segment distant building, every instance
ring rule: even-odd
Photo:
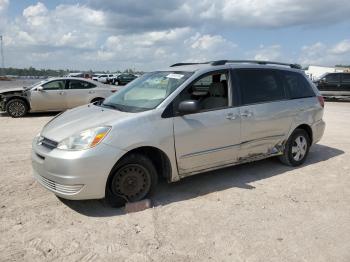
[[[350,70],[348,69],[350,68],[333,67],[315,66],[309,66],[307,70],[305,71],[306,75],[308,75],[311,80],[314,80],[319,78],[323,75],[327,73],[342,72]]]

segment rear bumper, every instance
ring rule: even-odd
[[[66,199],[78,200],[87,199],[100,199],[105,197],[105,188],[108,177],[113,167],[118,160],[124,153],[123,151],[102,143],[91,149],[79,151],[68,151],[56,149],[49,149],[41,145],[37,145],[37,138],[35,138],[32,145],[32,164],[34,176],[39,183],[47,189],[59,196]]]

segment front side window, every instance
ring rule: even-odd
[[[328,74],[325,78],[326,82],[340,82],[340,74]]]
[[[42,85],[45,91],[46,90],[57,90],[64,89],[65,87],[65,80],[54,80],[56,81],[52,81]]]
[[[190,72],[180,72],[162,71],[160,72],[154,72],[146,74],[132,82],[125,88],[106,99],[101,106],[112,107],[122,111],[133,112],[139,112],[149,110],[155,108],[162,102],[183,83],[194,73]]]
[[[291,99],[294,99],[303,98],[316,96],[315,95],[313,91],[312,88],[306,79],[301,74],[293,72],[287,71],[282,71],[280,72],[285,84],[288,91]]]
[[[71,89],[86,89],[93,88],[96,86],[88,82],[76,80],[70,80],[69,83],[68,88]]]
[[[174,105],[176,110],[176,108],[180,102],[190,100],[195,100],[199,102],[200,107],[202,111],[214,110],[227,107],[229,103],[228,96],[228,89],[227,78],[228,80],[227,72],[223,73],[215,73],[208,75],[202,77],[197,80],[191,85],[183,90],[179,95]]]
[[[276,101],[285,99],[285,93],[283,85],[280,82],[274,70],[262,69],[237,69],[236,73],[238,77],[240,87],[242,103],[245,104],[264,103],[262,102]]]

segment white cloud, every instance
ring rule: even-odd
[[[336,64],[349,64],[350,58],[350,39],[346,39],[340,42],[333,45],[328,45],[324,43],[320,42],[315,43],[311,45],[302,46],[299,62],[305,65],[311,65],[309,64],[318,65],[332,66]]]
[[[260,45],[259,49],[258,49],[252,53],[254,53],[254,59],[257,60],[263,60],[276,61],[282,59],[281,46],[279,45],[274,45],[268,46]]]
[[[350,39],[346,39],[337,44],[331,49],[331,53],[335,54],[336,55],[340,55],[348,53],[350,53]]]
[[[0,0],[0,13],[6,10],[9,5],[9,0]]]

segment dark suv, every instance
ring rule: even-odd
[[[121,85],[125,85],[137,78],[138,77],[132,74],[122,74],[118,76],[117,76],[114,81],[114,84]]]
[[[323,96],[328,97],[350,97],[350,72],[342,73],[328,73],[321,77],[319,80],[315,81],[315,83]]]

